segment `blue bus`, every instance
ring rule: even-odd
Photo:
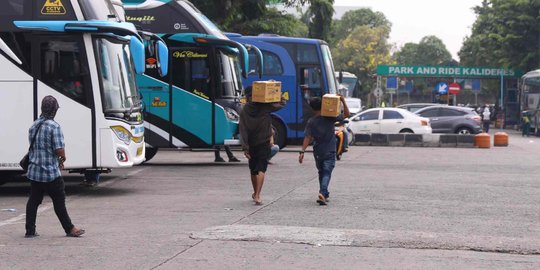
[[[208,19],[187,0],[124,0],[125,20],[134,24],[143,30],[155,33],[163,39],[169,48],[169,76],[162,79],[155,65],[156,60],[151,50],[147,50],[146,73],[138,78],[137,82],[145,104],[146,152],[147,160],[151,159],[159,148],[177,148],[181,147],[198,148],[208,148],[215,145],[238,144],[238,112],[240,108],[240,98],[243,90],[242,75],[247,78],[248,60],[248,51],[245,46],[228,38]],[[257,55],[256,49],[253,53]]]
[[[229,38],[240,43],[254,45],[262,52],[264,69],[262,73],[262,80],[274,80],[282,82],[282,91],[284,96],[288,101],[286,107],[274,114],[273,126],[276,134],[275,141],[281,148],[288,144],[299,144],[304,136],[304,130],[306,122],[313,113],[307,102],[310,97],[323,95],[327,93],[337,93],[338,84],[329,47],[325,41],[314,39],[285,37],[273,35],[245,36],[233,33],[227,33]],[[248,78],[244,80],[244,85],[250,85],[255,81],[260,80],[258,75],[259,71],[256,62],[256,54],[249,53],[250,58]]]

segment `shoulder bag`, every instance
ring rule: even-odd
[[[32,148],[35,141],[37,135],[41,127],[41,126],[45,120],[44,121],[40,123],[33,137],[29,148],[28,151],[19,163],[19,164],[25,173],[28,171],[29,163],[29,153]]]

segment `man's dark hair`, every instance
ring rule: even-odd
[[[316,111],[320,111],[322,106],[322,102],[320,97],[313,97],[309,99],[309,104],[312,109]]]

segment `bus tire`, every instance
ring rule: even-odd
[[[272,121],[272,127],[274,131],[275,135],[274,136],[274,143],[280,147],[280,149],[283,149],[286,145],[286,136],[287,136],[285,127],[283,125],[280,121],[274,118]]]
[[[158,152],[158,148],[150,147],[146,147],[145,152],[145,162],[147,162],[151,160],[156,154]]]

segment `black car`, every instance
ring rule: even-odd
[[[476,134],[482,132],[481,123],[481,118],[472,108],[464,107],[441,105],[431,106],[417,110],[415,113],[423,117],[429,118],[433,133],[446,133],[469,134]]]

